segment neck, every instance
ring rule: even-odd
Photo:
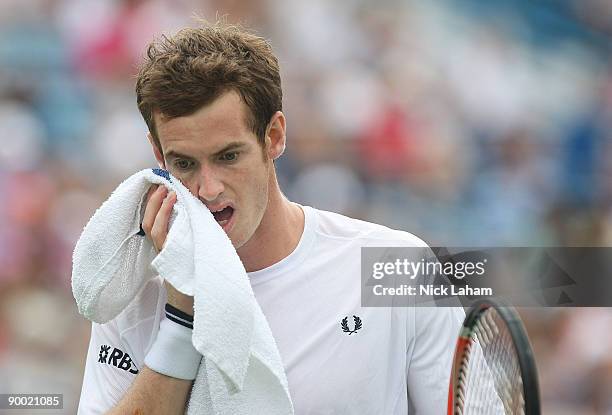
[[[249,241],[239,248],[237,252],[247,272],[257,271],[268,267],[280,261],[289,255],[296,248],[302,235],[304,227],[304,213],[299,206],[289,201],[281,192],[273,171],[270,178],[268,204],[263,217],[257,229]]]

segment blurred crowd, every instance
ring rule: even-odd
[[[270,40],[280,60],[288,129],[288,149],[277,165],[282,187],[291,200],[413,232],[433,246],[610,246],[612,232],[612,3],[605,0],[568,0],[533,2],[525,0],[457,1],[384,0],[380,1],[275,0],[3,0],[0,4],[0,318],[0,392],[64,392],[66,413],[76,412],[89,326],[76,312],[70,289],[71,253],[85,222],[121,180],[138,170],[155,165],[135,101],[134,74],[146,45],[152,38],[195,23],[195,14],[213,21],[223,15],[231,22],[242,22]],[[540,366],[545,414],[612,414],[612,338],[601,336],[612,327],[612,311],[605,309],[527,310],[524,314]]]

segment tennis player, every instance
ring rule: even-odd
[[[284,365],[296,414],[404,415],[408,413],[439,415],[446,411],[449,375],[456,337],[464,316],[461,308],[361,307],[360,248],[371,246],[425,247],[425,243],[415,235],[290,202],[282,193],[276,177],[274,161],[285,149],[287,124],[282,111],[282,90],[277,59],[266,41],[237,27],[219,24],[183,30],[151,44],[137,78],[136,90],[138,107],[149,128],[148,138],[160,167],[168,170],[208,207],[233,244],[247,272],[255,295],[270,325]],[[150,281],[125,311],[107,324],[93,323],[78,414],[184,414],[201,356],[191,344],[193,301],[159,278]],[[162,249],[176,196],[161,187],[150,191],[142,227],[158,251]]]

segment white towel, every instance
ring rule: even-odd
[[[116,317],[131,301],[146,282],[158,273],[181,292],[194,297],[194,316],[193,345],[203,356],[193,387],[187,414],[213,414],[234,415],[247,414],[286,415],[294,413],[282,362],[268,323],[255,298],[243,265],[229,239],[207,208],[183,186],[181,182],[161,169],[148,169],[137,173],[125,180],[98,209],[85,227],[75,247],[73,258],[72,288],[80,314],[93,321],[104,323]],[[176,192],[177,198],[170,221],[170,227],[163,249],[157,254],[149,238],[143,236],[140,226],[144,210],[147,191],[152,184],[160,184]]]

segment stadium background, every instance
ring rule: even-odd
[[[612,3],[605,0],[376,1],[286,0],[229,1],[171,0],[3,0],[0,4],[0,340],[0,392],[64,392],[66,413],[76,412],[89,326],[76,312],[70,290],[71,252],[80,231],[95,209],[126,175],[154,164],[133,92],[135,65],[152,35],[193,24],[193,12],[214,20],[217,11],[232,21],[242,21],[270,39],[281,60],[288,130],[288,149],[278,165],[283,189],[293,200],[414,232],[433,245],[478,246],[528,246],[539,245],[610,246],[612,239],[612,70],[610,55],[612,28]],[[545,414],[612,414],[612,313],[611,309],[531,309],[523,312],[539,366]]]

